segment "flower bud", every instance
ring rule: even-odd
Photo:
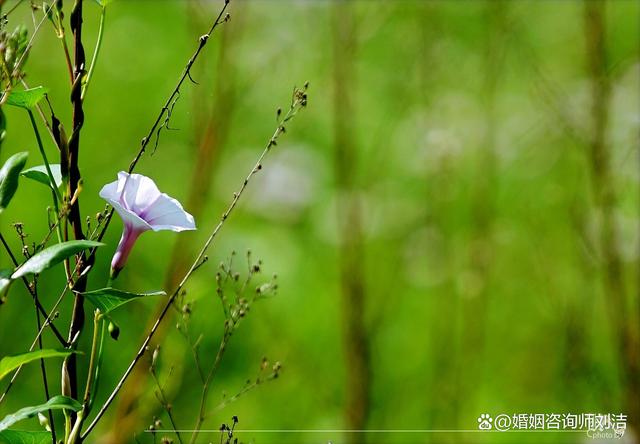
[[[51,432],[51,428],[49,420],[46,416],[41,413],[38,413],[38,420],[40,424],[46,431]]]
[[[108,327],[108,331],[110,335],[114,340],[118,339],[120,333],[120,329],[119,328],[113,321],[109,321]]]
[[[61,391],[63,396],[71,397],[71,386],[70,379],[67,366],[67,359],[63,363],[61,371]]]

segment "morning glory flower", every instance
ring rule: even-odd
[[[196,229],[193,216],[184,210],[179,202],[165,193],[161,193],[152,179],[143,175],[119,172],[117,181],[105,185],[98,194],[113,206],[122,219],[124,227],[122,236],[111,263],[111,277],[115,278],[125,264],[130,252],[138,237],[143,233],[150,230],[154,231],[169,230],[176,232]]]

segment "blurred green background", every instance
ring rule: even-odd
[[[191,72],[197,84],[185,83],[157,149],[144,155],[137,168],[195,215],[198,231],[185,233],[149,233],[141,237],[116,285],[127,290],[170,289],[211,231],[275,128],[276,108],[288,106],[292,88],[310,81],[309,106],[293,120],[211,248],[210,260],[187,285],[186,300],[192,301],[191,335],[199,337],[202,362],[209,366],[217,351],[224,320],[213,280],[219,262],[248,250],[263,261],[263,281],[278,273],[278,296],[257,302],[232,339],[209,395],[211,408],[255,378],[263,356],[283,364],[282,376],[259,387],[205,420],[205,428],[214,430],[237,414],[241,430],[290,430],[279,432],[237,432],[241,442],[272,443],[368,442],[395,443],[584,442],[583,433],[342,433],[339,429],[476,430],[480,413],[629,413],[638,401],[638,353],[640,207],[640,3],[630,0],[586,3],[578,1],[373,1],[233,0],[230,21],[217,30]],[[220,1],[118,0],[108,6],[102,51],[85,103],[80,162],[84,183],[80,198],[83,215],[93,215],[105,207],[97,192],[128,166],[197,43],[219,10]],[[153,442],[152,436],[143,432],[157,416],[170,426],[154,394],[146,356],[134,384],[128,384],[89,442]],[[200,386],[190,349],[175,327],[177,314],[171,314],[164,336],[158,365],[180,429],[190,429],[196,419]],[[46,85],[52,105],[69,133],[71,124],[70,86],[61,46],[47,23],[38,34],[25,69],[30,86]],[[108,340],[98,403],[105,398],[134,355],[156,310],[157,299],[132,304],[114,315],[122,330],[118,342]],[[44,237],[50,194],[38,183],[22,180],[16,197],[0,221],[0,229],[17,253],[20,245],[11,223],[21,221],[32,242]],[[17,284],[0,310],[0,356],[27,350],[37,330],[29,295]],[[1,158],[28,149],[30,167],[41,163],[26,113],[4,106],[9,124]],[[26,367],[0,410],[2,415],[43,400],[38,365]],[[111,225],[88,285],[102,288],[122,226],[119,219]],[[44,306],[51,307],[65,283],[61,266],[42,275],[39,289]],[[100,9],[86,0],[84,37],[88,56],[93,52]],[[28,2],[9,15],[8,30],[23,22],[34,31]],[[599,7],[604,6],[604,59],[595,50]],[[47,363],[54,393],[59,390],[59,361]],[[67,298],[56,324],[66,331],[72,299]],[[638,441],[638,416],[629,419],[628,442]],[[40,125],[50,160],[57,158],[54,144]],[[203,434],[199,442],[220,441],[218,432]],[[81,348],[88,350],[90,322],[81,339]],[[599,145],[597,122],[604,123],[604,137]],[[604,85],[605,98],[598,103],[598,85]],[[321,433],[296,433],[292,430],[335,430]],[[44,345],[55,346],[55,339],[47,333]],[[20,426],[38,429],[36,419]],[[600,148],[608,161],[593,155]],[[10,266],[3,252],[0,265]]]

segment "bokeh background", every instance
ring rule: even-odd
[[[309,106],[294,119],[212,247],[209,260],[188,283],[186,300],[193,303],[189,326],[205,364],[213,362],[222,331],[223,315],[215,291],[214,273],[235,249],[241,258],[247,249],[263,261],[264,274],[256,284],[278,273],[278,296],[256,303],[232,339],[209,395],[211,409],[256,377],[263,356],[284,366],[279,378],[259,386],[206,420],[205,428],[214,430],[237,414],[243,431],[236,434],[242,442],[269,443],[371,442],[392,443],[587,442],[582,433],[342,433],[339,429],[474,430],[480,413],[627,413],[638,440],[638,360],[640,203],[640,5],[634,1],[417,1],[233,0],[230,21],[216,31],[191,73],[198,84],[185,84],[155,153],[146,153],[136,171],[151,176],[162,190],[179,199],[197,219],[197,232],[144,234],[115,285],[128,290],[170,290],[219,218],[275,128],[276,108],[287,108],[293,87],[310,81]],[[220,1],[116,0],[108,6],[102,52],[86,99],[80,161],[84,182],[80,205],[85,216],[105,208],[97,192],[129,164],[193,50],[220,8]],[[155,396],[146,358],[90,441],[104,443],[153,442],[145,431],[156,416],[169,425]],[[158,366],[179,427],[191,429],[197,414],[200,385],[190,348],[175,328],[178,312],[166,321]],[[40,30],[26,66],[28,84],[47,86],[52,106],[68,129],[71,124],[70,87],[62,50],[51,26]],[[129,305],[114,315],[122,330],[119,341],[108,341],[98,400],[104,399],[135,353],[157,309],[155,299]],[[11,223],[21,221],[32,242],[44,236],[50,194],[38,183],[22,180],[16,197],[0,221],[0,228],[16,252],[20,245]],[[36,331],[29,295],[17,284],[0,310],[0,356],[26,351]],[[38,164],[37,147],[25,113],[5,107],[9,126],[1,157],[28,149],[30,166]],[[42,400],[38,365],[25,369],[0,410],[2,415]],[[114,219],[90,281],[91,289],[106,285],[110,257],[120,236],[121,222]],[[65,284],[59,268],[40,278],[42,301],[49,308]],[[85,4],[85,47],[90,55],[96,38],[100,8],[89,0]],[[9,16],[9,27],[22,23],[34,30],[27,1]],[[59,362],[47,363],[54,391],[59,390]],[[66,299],[57,324],[66,329],[72,299]],[[54,144],[41,126],[50,159],[56,157]],[[208,433],[199,442],[219,441],[219,433]],[[90,336],[86,329],[80,346],[87,349]],[[36,419],[20,425],[37,430]],[[292,430],[334,430],[298,434]],[[3,252],[1,266],[10,264]]]

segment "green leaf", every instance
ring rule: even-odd
[[[8,288],[11,282],[11,276],[13,272],[13,270],[9,269],[0,269],[0,296],[4,294],[4,293]]]
[[[103,7],[105,7],[113,1],[114,0],[95,0],[97,4]]]
[[[2,379],[11,372],[21,366],[30,362],[41,359],[57,357],[65,357],[76,352],[75,351],[66,349],[42,349],[11,356],[5,356],[0,361],[0,380]]]
[[[19,174],[25,166],[28,155],[28,152],[20,152],[10,157],[5,163],[0,170],[0,213],[7,207],[17,189],[18,185]]]
[[[67,410],[78,411],[82,409],[82,405],[77,401],[71,398],[59,395],[52,398],[44,404],[33,406],[23,408],[12,414],[7,415],[0,423],[0,431],[4,430],[19,421],[36,416],[38,413],[50,410]]]
[[[52,441],[52,436],[50,432],[38,431],[28,431],[8,430],[0,431],[0,442],[6,444],[50,444]]]
[[[83,293],[82,293],[84,297],[88,299],[96,308],[100,309],[102,313],[107,314],[120,306],[137,299],[150,296],[163,296],[167,294],[163,291],[160,291],[144,293],[131,293],[109,287]]]
[[[14,272],[11,278],[16,279],[30,273],[37,274],[53,266],[67,258],[90,248],[103,246],[103,243],[86,240],[76,240],[61,243],[51,246],[31,257]]]
[[[31,109],[35,107],[41,99],[42,100],[48,91],[48,89],[41,86],[25,90],[12,90],[7,99],[7,104],[27,109]]]
[[[23,171],[21,175],[27,178],[34,180],[43,184],[50,187],[50,181],[47,170],[45,165],[40,165],[28,169]],[[60,164],[50,164],[50,168],[57,188],[62,185],[62,177],[61,173]]]

